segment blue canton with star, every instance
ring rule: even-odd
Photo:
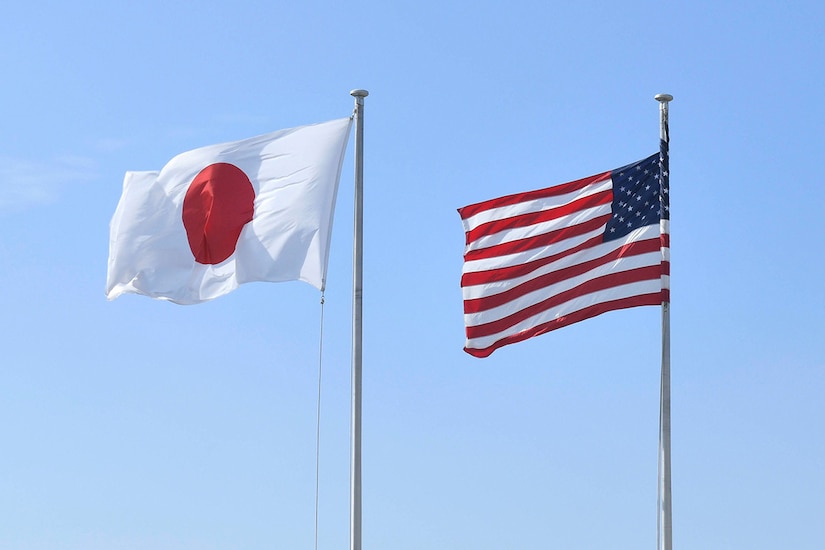
[[[612,217],[607,223],[604,235],[604,242],[623,237],[638,228],[659,223],[661,218],[669,218],[669,206],[667,186],[667,151],[663,150],[640,161],[612,171],[611,175],[613,187]]]

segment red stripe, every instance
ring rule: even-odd
[[[661,235],[662,247],[665,248],[670,248],[670,237],[669,233],[662,233]]]
[[[586,281],[574,288],[551,296],[540,302],[531,305],[501,319],[478,325],[466,327],[467,338],[475,338],[489,336],[503,331],[535,315],[584,295],[622,285],[643,281],[661,279],[661,266],[657,264],[623,272],[609,274]],[[657,295],[661,296],[661,291]]]
[[[580,198],[554,208],[545,210],[527,213],[507,218],[496,219],[481,224],[466,233],[466,244],[470,244],[481,237],[498,233],[507,230],[539,224],[573,214],[579,211],[607,204],[611,204],[613,200],[612,190],[608,190]]]
[[[619,259],[659,251],[659,238],[626,244],[600,257],[563,268],[526,281],[503,292],[464,301],[464,313],[476,313],[500,306],[529,293],[586,273],[591,270]]]
[[[640,295],[596,304],[562,317],[503,338],[491,345],[482,349],[464,348],[467,353],[478,358],[488,357],[498,348],[534,337],[596,316],[611,311],[639,306],[658,305],[664,301],[669,301],[669,293],[663,292]]]
[[[593,183],[610,179],[611,171],[602,173],[578,180],[542,189],[528,192],[513,194],[466,206],[457,210],[462,219],[467,219],[481,212],[495,208],[514,205],[522,202],[566,194],[585,187]]]
[[[608,213],[580,224],[569,226],[543,234],[500,244],[481,249],[471,250],[464,254],[465,262],[470,261],[507,255],[552,245],[570,238],[604,228],[611,215]]]
[[[559,260],[565,257],[587,249],[603,243],[603,235],[597,235],[575,247],[547,257],[511,266],[480,271],[464,273],[461,279],[461,288],[482,284],[486,284],[514,278],[526,275],[538,269],[543,266]]]

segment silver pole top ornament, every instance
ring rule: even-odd
[[[673,96],[669,94],[662,93],[654,96],[654,99],[660,102],[665,103],[669,102],[673,100]]]
[[[362,89],[355,89],[350,92],[350,96],[351,95],[355,97],[363,98],[369,95],[369,91]]]

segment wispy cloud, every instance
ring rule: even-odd
[[[4,209],[29,206],[35,204],[52,202],[57,199],[62,188],[68,185],[89,181],[97,177],[97,164],[92,159],[74,156],[64,156],[35,162],[30,160],[0,156],[0,208]]]

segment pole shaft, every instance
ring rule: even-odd
[[[659,447],[659,474],[658,493],[657,546],[659,550],[672,550],[672,506],[671,483],[671,386],[670,363],[670,297],[662,303],[662,352],[660,398]],[[669,191],[669,146],[668,103],[674,98],[667,94],[658,94],[655,98],[660,104],[661,183],[663,191]],[[669,197],[663,197],[662,225],[669,233],[669,211],[665,210]],[[669,277],[667,281],[669,297]]]
[[[353,281],[352,359],[351,452],[351,511],[350,550],[361,550],[362,544],[361,440],[362,408],[362,308],[363,274],[363,135],[364,99],[369,93],[365,90],[354,90],[350,93],[355,99],[355,136],[354,213]]]
[[[672,506],[671,483],[671,418],[670,388],[670,304],[666,302],[662,304],[662,360],[660,402],[660,444],[659,479],[659,550],[672,550]]]

